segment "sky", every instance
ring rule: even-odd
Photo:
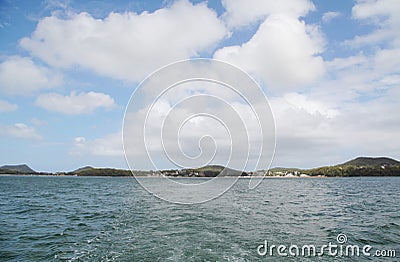
[[[257,82],[268,99],[275,120],[276,148],[272,166],[285,166],[307,168],[340,163],[358,156],[384,156],[400,159],[400,46],[400,5],[397,0],[359,0],[355,1],[295,0],[271,1],[267,0],[153,1],[88,1],[56,0],[38,1],[0,0],[0,165],[26,163],[37,171],[68,171],[84,166],[127,168],[122,143],[122,126],[126,108],[132,94],[149,74],[170,63],[191,58],[214,58],[231,64],[245,71]],[[173,107],[173,99],[187,94],[183,92],[165,97],[164,114]],[[158,153],[153,160],[161,162],[160,168],[175,167],[161,159],[163,155]],[[192,145],[199,136],[185,136],[181,138]],[[132,169],[149,169],[138,161],[134,161]],[[221,96],[228,95],[216,87],[206,87]],[[202,129],[193,122],[189,133]],[[185,86],[184,91],[199,90],[194,86]],[[137,152],[139,160],[147,152]],[[212,126],[203,132],[216,130]]]

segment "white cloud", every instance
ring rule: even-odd
[[[300,0],[296,1],[288,0],[273,1],[257,0],[249,0],[245,1],[239,0],[223,0],[222,3],[227,12],[223,15],[227,23],[231,27],[238,27],[247,25],[257,21],[261,21],[265,19],[272,14],[284,14],[289,15],[293,17],[300,17],[306,15],[310,11],[314,10],[315,8],[312,2],[308,0]]]
[[[386,44],[374,49],[375,53],[365,54],[362,50],[357,54],[341,58],[337,58],[324,63],[328,73],[318,82],[309,86],[306,92],[299,94],[294,92],[281,95],[270,100],[274,113],[277,126],[277,147],[274,165],[309,167],[343,162],[349,158],[361,155],[400,157],[397,149],[399,145],[400,123],[396,113],[400,110],[398,102],[400,94],[397,90],[400,84],[399,61],[400,50],[395,40],[399,37],[398,30],[394,29],[394,21],[389,17],[393,15],[387,9],[363,11],[365,14],[358,13],[357,18],[371,22],[377,22],[366,14],[377,13],[375,18],[380,21],[377,25],[377,29],[368,35],[361,35],[353,39],[351,43],[376,45],[382,42]],[[361,4],[374,6],[378,1],[365,1]],[[366,39],[375,41],[368,43]]]
[[[400,65],[400,48],[398,49],[380,49],[368,56],[363,54],[356,55],[343,58],[336,58],[326,63],[326,67],[331,77],[331,78],[319,83],[319,86],[324,89],[330,90],[337,95],[333,95],[337,101],[343,101],[347,99],[355,99],[361,95],[373,97],[377,95],[376,93],[388,88],[394,88],[399,82],[398,80],[400,73],[399,69]],[[346,92],[348,95],[351,91],[356,96],[350,97],[346,97]],[[315,92],[319,91],[317,88]]]
[[[18,106],[16,104],[12,104],[6,101],[2,100],[0,100],[0,112],[9,112],[17,110]]]
[[[392,73],[400,73],[400,45],[399,48],[390,49],[386,49],[380,50],[376,52],[373,58],[374,67],[378,72],[387,74]]]
[[[364,45],[372,45],[377,44],[383,41],[388,41],[393,48],[395,46],[400,47],[400,35],[397,30],[400,26],[400,19],[398,14],[400,13],[400,6],[397,0],[382,0],[378,1],[368,0],[359,0],[352,10],[352,14],[353,18],[361,21],[370,23],[376,26],[375,30],[368,34],[355,36],[352,40],[344,42],[354,47],[358,47]]]
[[[321,77],[325,71],[323,59],[318,54],[322,52],[324,47],[324,42],[323,38],[316,27],[308,26],[302,21],[287,15],[271,15],[261,24],[258,30],[252,38],[246,43],[240,46],[233,46],[221,48],[215,52],[214,57],[229,62],[242,68],[263,81],[268,88],[280,89],[290,87],[298,88],[315,80]]]
[[[275,165],[310,167],[341,162],[357,155],[386,155],[399,158],[400,124],[398,115],[400,94],[400,36],[398,29],[400,25],[399,6],[396,0],[358,1],[353,8],[353,18],[362,23],[369,23],[373,29],[371,33],[356,36],[346,43],[356,47],[371,45],[371,49],[357,51],[350,56],[324,61],[320,54],[324,52],[325,40],[318,26],[307,24],[300,18],[315,9],[311,1],[225,0],[223,4],[227,11],[220,18],[203,3],[195,5],[185,1],[179,1],[152,13],[112,13],[103,19],[96,19],[88,13],[75,14],[61,18],[56,15],[42,19],[31,36],[21,40],[20,44],[34,56],[53,66],[64,68],[79,67],[119,79],[138,81],[158,67],[178,59],[196,56],[200,53],[212,51],[221,40],[229,34],[228,30],[241,30],[243,26],[255,25],[259,26],[252,38],[242,45],[224,47],[215,52],[214,57],[225,60],[243,68],[265,84],[265,89],[276,91],[270,102],[275,116],[278,138]],[[148,145],[158,161],[165,158],[160,138],[159,126],[173,105],[184,97],[207,92],[226,99],[246,123],[250,133],[258,129],[248,107],[235,101],[235,95],[214,85],[204,86],[191,83],[184,88],[165,94],[155,106],[149,122]],[[1,84],[0,89],[6,93],[22,94],[57,85],[60,81],[53,77],[48,68],[37,66],[30,58],[12,57],[3,62],[13,61],[16,66],[7,65],[7,76],[19,76],[23,67],[24,78],[1,76],[0,81],[14,81],[14,88],[9,88]],[[116,104],[110,96],[102,93],[89,92],[69,95],[43,94],[37,98],[36,104],[48,110],[69,114],[80,114],[93,112],[98,108],[110,109]],[[184,152],[193,157],[199,153],[199,141],[204,134],[212,135],[222,155],[218,155],[216,160],[224,162],[229,142],[225,129],[214,120],[203,117],[190,119],[182,128],[180,144]],[[120,132],[92,139],[76,136],[70,153],[79,156],[97,156],[101,163],[110,156],[122,158],[123,154]],[[228,120],[233,112],[199,100],[186,108],[176,108],[171,123],[205,108]],[[35,128],[21,124],[0,127],[2,135],[39,139]],[[145,107],[128,115],[133,123],[142,123],[147,111],[148,101],[140,100]],[[141,145],[131,144],[136,163],[140,166],[146,152],[137,149]],[[143,126],[139,125],[127,130],[133,136],[142,139]],[[328,12],[322,15],[322,23],[328,22],[341,14],[337,12]],[[15,110],[15,105],[0,100],[0,111]],[[260,136],[256,132],[251,143],[258,145]],[[32,121],[33,126],[40,127],[40,122]],[[163,167],[168,168],[171,164],[162,162]],[[157,88],[148,91],[158,93]],[[243,144],[243,157],[246,148]],[[143,97],[154,95],[146,93]]]
[[[320,101],[313,100],[305,95],[296,93],[285,93],[281,99],[276,99],[276,98],[272,100],[278,108],[285,108],[285,110],[292,109],[305,112],[311,115],[316,115],[318,114],[326,118],[333,118],[339,114],[338,110],[328,106],[324,103]]]
[[[329,77],[320,82],[308,92],[307,96],[311,96],[330,108],[334,105],[333,109],[338,110],[339,114],[331,118],[308,118],[304,119],[294,111],[280,117],[285,127],[279,130],[295,130],[292,134],[281,137],[280,144],[277,154],[282,162],[293,163],[296,155],[302,155],[301,159],[297,165],[302,165],[301,161],[307,166],[314,166],[324,164],[332,164],[334,158],[341,157],[335,162],[341,162],[349,158],[361,155],[400,157],[398,150],[400,138],[400,123],[397,113],[400,109],[398,101],[400,97],[399,86],[400,86],[399,57],[400,53],[398,48],[389,45],[384,48],[376,48],[374,53],[368,54],[361,53],[343,58],[336,58],[326,63]],[[315,163],[315,159],[321,157],[322,163]],[[303,127],[305,132],[300,131]]]
[[[35,128],[22,123],[17,123],[13,125],[0,125],[0,135],[17,138],[24,139],[32,139],[37,140],[41,139],[41,136],[37,133]]]
[[[219,164],[241,169],[244,163],[249,171],[259,165],[265,168],[269,165],[268,158],[272,157],[274,128],[272,116],[262,94],[251,88],[258,88],[240,78],[237,83],[243,83],[234,90],[226,86],[205,82],[192,84],[188,83],[176,86],[174,90],[169,90],[163,93],[164,89],[157,86],[146,86],[137,90],[127,110],[124,121],[124,145],[127,158],[133,169],[159,169],[171,167],[172,162],[181,167],[196,167],[211,164]],[[229,85],[235,83],[234,75],[229,75],[230,79],[225,82]],[[221,69],[214,67],[211,73],[224,74]],[[258,162],[261,152],[261,146],[265,157]],[[147,158],[147,151],[150,158],[153,162]],[[141,105],[139,109],[135,101]],[[152,105],[153,99],[158,97]],[[157,97],[157,91],[161,96]]]
[[[367,19],[375,23],[379,23],[383,21],[393,24],[400,23],[400,19],[398,16],[399,10],[400,12],[400,7],[397,0],[382,0],[378,1],[374,0],[358,0],[356,5],[353,7],[352,12],[354,18],[359,19]]]
[[[322,17],[322,21],[323,23],[327,23],[336,18],[340,16],[342,14],[339,12],[335,12],[332,11],[324,13]]]
[[[115,105],[114,99],[107,94],[94,92],[82,93],[71,92],[69,96],[65,96],[55,93],[43,94],[38,97],[35,104],[49,111],[57,112],[67,114],[84,114],[91,113],[98,108],[102,108],[109,109],[113,108]]]
[[[354,56],[350,56],[345,58],[335,58],[331,61],[326,62],[326,65],[329,71],[334,71],[349,69],[349,68],[363,65],[367,60],[367,57],[363,55],[358,55]]]
[[[340,91],[332,100],[328,97],[318,99],[313,97],[314,93],[308,95],[292,93],[270,99],[276,122],[277,134],[277,148],[274,161],[274,166],[279,165],[305,167],[313,167],[323,165],[329,165],[342,162],[356,156],[362,155],[399,157],[398,148],[400,144],[400,122],[396,112],[400,111],[400,106],[397,102],[400,92],[392,88],[387,96],[362,102],[353,99],[345,102],[340,101]],[[339,97],[339,102],[334,100]]]
[[[95,156],[122,157],[123,155],[122,136],[120,132],[118,133],[111,134],[101,138],[97,138],[92,140],[88,140],[84,137],[76,137],[74,140],[73,147],[71,151],[71,155],[85,155],[89,154]]]
[[[328,104],[316,99],[311,98],[309,95],[294,93],[287,93],[280,97],[275,97],[271,99],[271,105],[275,118],[278,138],[284,138],[293,141],[301,139],[306,140],[314,139],[316,141],[320,140],[330,135],[329,126],[340,114],[339,110]],[[295,142],[290,150],[299,150]],[[297,143],[302,143],[304,142],[298,141]]]
[[[99,74],[105,75],[120,79],[138,81],[142,79],[154,70],[169,63],[179,60],[197,56],[201,51],[208,50],[214,46],[228,34],[223,22],[217,18],[216,13],[207,7],[205,3],[193,5],[186,0],[182,0],[174,3],[169,7],[151,13],[145,12],[138,14],[132,12],[122,13],[111,13],[104,19],[96,19],[87,13],[74,14],[68,19],[63,19],[53,16],[42,19],[31,37],[22,39],[19,44],[35,56],[54,66],[61,67],[70,67],[76,65],[93,70]]]
[[[385,86],[400,85],[400,73],[396,74],[385,76],[380,79],[380,82]]]
[[[337,58],[327,63],[328,69],[331,75],[335,76],[335,88],[339,93],[352,91],[355,96],[351,99],[368,99],[373,100],[379,97],[386,96],[387,89],[398,88],[399,84],[400,66],[400,36],[398,28],[400,27],[400,20],[398,14],[400,11],[400,6],[397,1],[387,0],[376,1],[364,0],[356,3],[352,9],[352,14],[353,18],[364,24],[368,23],[373,26],[371,32],[361,35],[357,35],[351,40],[345,41],[345,45],[349,45],[361,50],[359,54],[343,58]],[[364,53],[362,48],[368,45],[370,49]]]
[[[51,88],[58,85],[62,82],[62,76],[59,74],[45,67],[36,65],[30,58],[17,56],[8,57],[8,58],[0,64],[0,91],[7,94],[16,95],[27,95],[35,91],[45,89]]]

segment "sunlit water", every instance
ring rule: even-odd
[[[269,244],[298,245],[313,244],[317,246],[336,242],[336,236],[340,233],[346,234],[348,243],[362,246],[368,244],[374,249],[393,249],[397,251],[397,258],[386,258],[381,260],[394,261],[400,259],[400,178],[336,178],[314,179],[265,179],[256,190],[248,190],[248,180],[241,180],[229,191],[215,200],[197,205],[178,205],[159,200],[145,191],[132,178],[84,177],[33,177],[1,176],[0,184],[0,261],[66,261],[70,260],[89,261],[267,261],[285,259],[276,255],[272,257],[260,256],[256,248],[267,240]],[[333,256],[291,258],[310,261],[337,259]],[[361,257],[357,259],[376,261],[378,257]],[[339,260],[354,260],[355,258],[340,257]],[[158,178],[149,178],[158,183]]]

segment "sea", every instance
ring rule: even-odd
[[[66,177],[44,176],[0,176],[0,261],[400,261],[400,177],[311,178],[266,178],[257,188],[250,190],[246,179],[241,179],[228,191],[216,199],[200,204],[187,205],[170,203],[154,196],[141,187],[134,178],[120,177]],[[161,178],[150,178],[154,184],[159,183]]]

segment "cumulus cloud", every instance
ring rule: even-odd
[[[327,23],[336,18],[340,16],[341,15],[340,12],[335,12],[332,11],[324,13],[322,17],[322,21],[323,23]]]
[[[304,167],[312,167],[343,162],[353,157],[361,155],[380,155],[398,157],[398,148],[400,144],[400,122],[396,114],[400,109],[397,99],[400,92],[392,88],[387,96],[360,102],[354,99],[345,103],[332,100],[328,98],[315,98],[313,94],[288,93],[281,96],[270,99],[276,122],[277,147],[274,161],[274,165],[282,165]]]
[[[30,58],[17,56],[8,57],[8,58],[0,64],[0,91],[7,94],[16,95],[27,95],[35,91],[45,89],[51,88],[58,85],[62,82],[62,76],[59,74],[45,67],[36,65]]]
[[[169,168],[173,163],[177,167],[196,167],[211,164],[218,164],[240,169],[244,168],[251,170],[259,166],[266,168],[273,153],[274,139],[274,126],[272,116],[267,103],[262,94],[254,91],[249,83],[242,79],[237,83],[242,83],[244,87],[234,90],[226,86],[206,82],[181,84],[172,90],[165,90],[156,86],[144,86],[148,88],[137,90],[127,110],[124,121],[124,145],[127,158],[134,169],[143,168],[148,169]],[[162,96],[152,102],[158,94],[150,95],[156,88]],[[260,155],[264,155],[264,159],[259,159]],[[146,158],[147,154],[153,162]],[[144,106],[138,108],[139,104]],[[227,84],[232,84],[229,80]]]
[[[87,13],[73,14],[69,19],[62,19],[55,16],[47,17],[39,21],[36,29],[31,36],[22,39],[19,44],[33,55],[54,66],[67,68],[76,65],[90,69],[100,74],[126,80],[140,81],[151,72],[164,65],[182,59],[198,56],[199,52],[207,50],[225,37],[228,33],[223,22],[217,18],[217,14],[204,3],[194,5],[186,0],[180,0],[166,8],[157,10],[152,13],[145,12],[138,14],[132,12],[120,13],[110,13],[105,19],[96,19]]]
[[[231,109],[221,107],[197,98],[196,103],[200,107],[207,104],[206,115],[196,115],[198,107],[172,108],[167,101],[159,101],[148,115],[147,124],[143,126],[144,120],[147,115],[148,108],[130,113],[125,118],[126,125],[124,131],[125,148],[130,164],[135,164],[134,169],[141,168],[150,169],[167,168],[175,163],[177,167],[197,167],[209,164],[216,164],[227,165],[233,168],[243,169],[243,163],[247,161],[247,168],[252,169],[256,164],[262,139],[257,120],[249,106],[237,103],[230,104]],[[152,160],[152,165],[146,157],[147,152]],[[144,142],[141,133],[146,137]],[[145,147],[147,150],[137,150]],[[168,108],[165,112],[164,107]]]
[[[104,137],[91,140],[89,140],[84,137],[76,137],[73,142],[73,147],[71,151],[71,155],[85,155],[89,154],[94,156],[121,157],[123,156],[122,135],[119,131],[119,133],[110,134]]]
[[[303,144],[304,141],[313,139],[314,143],[330,135],[330,125],[340,114],[339,110],[332,105],[329,105],[307,95],[295,93],[287,93],[282,96],[271,98],[271,106],[275,116],[277,132],[278,137],[298,142],[292,144],[291,150],[297,150],[302,149],[295,145],[297,144]],[[278,149],[280,146],[278,143]]]
[[[222,3],[226,11],[223,16],[227,23],[231,27],[238,27],[247,25],[257,21],[261,21],[268,17],[269,15],[274,14],[286,14],[292,17],[300,17],[306,15],[310,11],[315,9],[315,8],[312,2],[308,0],[291,1],[291,0],[270,1],[260,0],[249,0],[245,1],[237,0],[223,0]]]
[[[310,145],[316,145],[315,153],[326,156],[326,161],[322,164],[330,164],[329,157],[341,156],[340,162],[352,157],[360,155],[381,155],[395,157],[399,157],[397,150],[399,146],[400,123],[396,113],[400,110],[398,102],[400,95],[398,89],[400,82],[399,66],[396,52],[390,49],[382,49],[370,55],[360,54],[343,58],[337,58],[327,63],[327,67],[332,79],[327,79],[318,84],[318,88],[314,88],[309,94],[319,99],[325,105],[335,105],[334,109],[340,113],[329,119],[325,119],[321,122],[326,128],[319,133],[311,133],[316,129],[313,125],[309,125],[309,134],[316,138],[310,141]],[[288,114],[286,118],[294,124],[297,118],[290,120],[292,115]],[[322,133],[326,137],[318,140]],[[329,148],[325,152],[322,148]],[[312,163],[312,156],[309,161]]]
[[[314,92],[325,92],[325,95],[333,98],[339,103],[351,99],[358,99],[363,96],[370,99],[384,95],[383,91],[389,89],[397,87],[400,83],[400,73],[398,69],[400,65],[399,61],[400,57],[400,49],[381,49],[370,55],[361,54],[342,58],[336,58],[326,63],[326,66],[332,79],[327,79],[318,85],[322,88],[314,89]]]
[[[67,114],[86,114],[91,113],[98,108],[110,109],[114,107],[115,105],[114,99],[107,94],[94,92],[82,93],[71,92],[70,95],[64,96],[59,94],[53,93],[44,94],[40,95],[36,100],[35,104],[49,111],[62,113]]]
[[[338,115],[339,113],[337,109],[335,109],[320,101],[311,99],[305,95],[297,93],[286,93],[280,98],[275,98],[272,100],[275,104],[275,108],[286,109],[284,110],[293,109],[299,111],[303,111],[311,115],[320,115],[326,118],[332,118]]]
[[[398,29],[400,25],[400,20],[398,16],[400,9],[397,1],[386,0],[378,1],[368,1],[357,1],[352,10],[352,14],[353,18],[363,23],[368,23],[373,26],[371,32],[361,35],[357,35],[352,39],[344,42],[345,44],[357,48],[359,48],[367,45],[371,47],[371,52],[366,53],[360,52],[360,54],[342,58],[337,58],[327,63],[330,72],[336,79],[334,80],[336,88],[347,93],[351,89],[355,96],[352,98],[363,99],[375,99],[385,95],[388,90],[398,87],[400,83],[399,79],[400,75],[400,35]]]
[[[396,0],[388,0],[374,1],[370,0],[364,1],[359,0],[356,5],[352,8],[352,14],[353,18],[361,21],[370,23],[376,26],[375,30],[368,34],[355,36],[352,40],[346,42],[346,44],[356,47],[364,45],[378,44],[383,41],[388,41],[393,48],[395,46],[400,47],[400,36],[398,33],[398,29],[400,26],[400,19],[398,15],[400,11],[400,6]]]
[[[13,125],[0,125],[0,135],[16,138],[25,139],[30,139],[37,140],[41,139],[41,137],[37,132],[35,128],[31,126],[27,126],[26,124],[22,123],[17,123]]]
[[[310,167],[344,161],[358,155],[384,155],[399,157],[400,123],[396,112],[399,112],[400,60],[399,7],[397,0],[357,1],[352,11],[353,19],[372,25],[373,31],[364,35],[358,35],[346,43],[354,47],[369,45],[374,48],[345,57],[324,61],[321,54],[325,47],[325,40],[318,26],[307,24],[301,19],[316,7],[308,0],[293,1],[289,0],[274,1],[254,0],[245,1],[233,0],[221,1],[226,11],[219,19],[216,13],[204,4],[192,4],[185,0],[181,0],[152,13],[110,13],[105,19],[98,19],[85,12],[62,17],[55,15],[41,19],[32,35],[21,40],[20,45],[34,56],[55,67],[89,69],[99,74],[119,79],[138,81],[155,69],[176,60],[196,56],[204,52],[212,52],[219,42],[229,35],[229,30],[243,30],[247,26],[257,26],[255,34],[246,42],[240,45],[222,47],[214,53],[214,57],[237,65],[253,75],[264,84],[265,89],[274,91],[270,100],[276,123],[277,138],[276,165]],[[234,98],[238,95],[212,85],[192,84],[183,88],[166,94],[155,104],[147,126],[147,145],[158,161],[165,158],[163,145],[160,141],[160,125],[171,110],[175,112],[169,119],[170,123],[180,122],[184,116],[191,115],[204,108],[224,119],[231,119],[234,113],[208,101],[198,100],[187,108],[174,107],[182,98],[207,92],[224,99],[246,123],[249,132],[254,132],[250,145],[259,145],[261,138],[249,107],[240,103]],[[0,90],[8,94],[23,94],[54,86],[61,82],[61,77],[45,67],[36,65],[30,58],[9,57],[0,66]],[[220,153],[214,160],[223,164],[229,154],[229,135],[224,127],[215,119],[199,116],[186,121],[181,130],[179,143],[182,151],[192,158],[214,146],[204,135],[212,135]],[[109,109],[116,105],[113,98],[106,94],[93,92],[83,93],[72,92],[68,96],[54,93],[39,95],[35,104],[50,111],[68,114],[81,114],[94,112],[98,108]],[[121,132],[96,138],[78,137],[74,139],[71,154],[78,156],[119,157],[123,156]],[[123,132],[142,140],[143,123],[149,105],[148,101],[139,99],[142,104],[133,112],[128,112],[127,117],[133,125]],[[1,126],[0,134],[12,137],[40,139],[34,128],[21,123],[9,126]],[[128,146],[139,168],[151,168],[154,166],[141,166],[146,152],[133,143]],[[326,12],[321,19],[321,23],[327,23],[342,14],[335,12]],[[13,111],[17,106],[0,100],[0,111]],[[240,155],[245,155],[246,141],[242,140]],[[151,89],[142,97],[152,96],[158,89]],[[161,162],[163,168],[171,168],[171,163]],[[177,140],[166,139],[166,147]],[[252,151],[251,159],[257,159],[257,154]],[[177,135],[167,130],[164,135]]]
[[[290,16],[289,15],[271,15],[261,24],[258,30],[249,41],[239,46],[231,46],[222,48],[216,51],[214,55],[215,58],[230,62],[242,68],[260,79],[266,84],[267,88],[272,88],[279,89],[291,87],[298,88],[303,85],[314,81],[322,76],[325,71],[323,59],[318,54],[322,52],[324,47],[324,42],[323,38],[316,27],[311,26],[307,26],[304,22]]]
[[[6,101],[2,100],[0,100],[0,112],[9,112],[17,110],[18,106],[16,104],[12,104]]]
[[[398,3],[398,1],[394,0],[382,0],[378,1],[374,0],[358,0],[356,5],[352,9],[352,14],[354,18],[359,19],[367,19],[374,23],[378,23],[383,21],[390,24],[396,24],[400,23],[400,19],[397,14],[400,10]]]
[[[374,52],[367,54],[360,53],[355,55],[342,58],[336,58],[326,63],[330,78],[318,83],[318,87],[311,88],[309,95],[317,98],[325,105],[335,105],[339,113],[332,118],[322,120],[318,127],[308,123],[309,134],[303,132],[305,145],[310,145],[311,151],[304,152],[302,159],[309,158],[309,166],[313,166],[312,156],[320,155],[326,158],[321,164],[330,164],[335,157],[341,156],[336,162],[342,162],[349,158],[361,155],[379,156],[381,155],[399,158],[398,149],[399,145],[400,123],[397,113],[400,109],[398,101],[400,94],[398,87],[400,86],[399,57],[400,52],[393,46],[389,45],[384,48],[377,48]],[[281,140],[283,147],[281,156],[289,156],[287,159],[281,160],[291,162],[290,157],[301,153],[298,147],[292,146],[297,143],[294,134],[285,137],[284,141],[291,141],[292,147]],[[294,125],[299,117],[295,114],[286,114],[287,124]],[[296,129],[292,125],[292,130],[299,130],[296,124]],[[311,123],[318,123],[316,118]],[[282,130],[290,130],[289,126]],[[314,134],[314,130],[320,130]],[[318,128],[326,127],[322,130]]]

